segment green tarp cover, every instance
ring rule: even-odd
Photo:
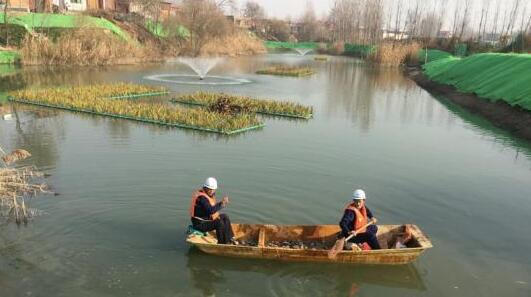
[[[451,53],[449,53],[445,51],[433,49],[427,49],[429,50],[421,49],[418,54],[418,58],[421,63],[427,62],[427,63],[442,59],[448,58],[452,56]]]
[[[502,100],[512,106],[516,105],[531,111],[531,54],[515,54],[485,53],[473,55],[462,59],[453,57],[434,61],[423,65],[424,72],[431,80],[445,84],[452,85],[462,92],[474,93],[483,98],[493,101]]]
[[[166,38],[170,35],[170,31],[169,33],[170,28],[168,28],[161,23],[160,22],[156,23],[151,20],[147,20],[145,24],[146,28],[153,34],[158,37],[162,38]],[[187,38],[190,37],[190,33],[188,29],[183,26],[179,25],[178,25],[173,29],[176,31],[177,35],[183,38]]]
[[[41,28],[78,28],[83,27],[96,28],[100,28],[109,30],[120,37],[126,40],[130,39],[129,35],[123,31],[116,25],[106,19],[79,15],[67,15],[38,13],[26,13],[24,14],[8,14],[8,23],[21,26],[30,31]],[[0,23],[4,23],[4,14],[0,14]]]

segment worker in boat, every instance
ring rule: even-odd
[[[236,243],[233,239],[233,231],[229,217],[225,214],[220,214],[220,210],[229,204],[229,197],[225,196],[220,202],[216,201],[215,193],[218,187],[217,180],[213,177],[206,178],[206,180],[202,188],[193,193],[190,209],[191,220],[193,228],[199,231],[204,232],[215,230],[217,239],[219,244],[225,244]]]
[[[366,195],[364,191],[360,189],[353,191],[352,202],[347,204],[345,207],[343,216],[339,224],[341,229],[339,238],[347,237],[354,232],[367,224],[371,218],[375,223],[377,218],[374,218],[370,210],[365,205]],[[366,243],[373,249],[381,249],[376,236],[376,234],[378,229],[376,225],[372,224],[370,226],[363,228],[357,232],[357,234],[349,240],[349,243],[361,244]],[[352,245],[347,243],[347,248]]]

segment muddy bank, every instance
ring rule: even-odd
[[[493,102],[483,99],[472,93],[462,93],[456,90],[454,86],[441,84],[430,80],[427,76],[423,74],[421,68],[417,66],[408,66],[405,71],[408,77],[414,81],[420,86],[429,92],[440,93],[453,102],[465,108],[471,112],[481,115],[490,121],[496,126],[504,129],[517,136],[531,141],[531,112],[525,110],[517,106],[513,107],[502,101]]]

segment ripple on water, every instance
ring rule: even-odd
[[[152,75],[144,77],[144,79],[175,84],[192,85],[238,85],[251,83],[251,81],[247,79],[231,77],[227,76],[207,76],[200,80],[197,75],[166,74],[160,74],[156,75]]]

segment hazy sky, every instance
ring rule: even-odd
[[[284,18],[290,16],[295,19],[304,13],[308,0],[253,0],[260,4],[265,10],[268,16],[271,17]],[[328,13],[333,2],[333,0],[315,0],[310,2],[312,2],[317,15],[317,16],[321,16]],[[240,0],[240,6],[244,7],[246,0]]]

